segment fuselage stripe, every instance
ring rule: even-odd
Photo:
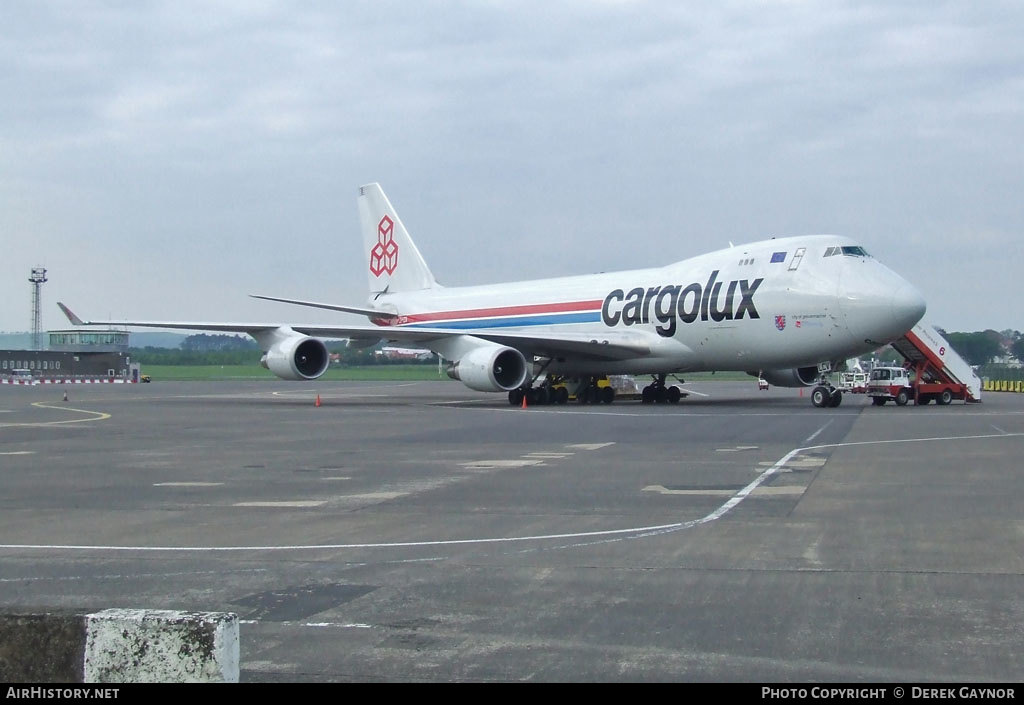
[[[559,323],[599,322],[602,300],[582,301],[446,311],[403,315],[388,320],[372,319],[375,324],[386,326],[419,327],[433,327],[440,326],[459,329],[489,327],[506,327],[528,325],[549,325]]]

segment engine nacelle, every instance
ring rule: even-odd
[[[527,362],[522,354],[513,348],[503,346],[489,345],[474,348],[457,361],[451,363],[447,369],[448,376],[461,381],[468,387],[474,390],[488,392],[509,391],[522,386],[526,381],[528,370]]]
[[[782,387],[805,387],[814,385],[820,377],[816,366],[805,367],[773,370],[766,370],[761,373],[761,377],[767,381],[770,385]],[[757,376],[757,372],[748,372],[753,376]]]
[[[261,360],[261,365],[280,378],[288,380],[307,380],[319,378],[327,369],[330,361],[329,353],[324,342],[315,338],[295,334],[278,340],[266,351]]]

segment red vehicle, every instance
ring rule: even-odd
[[[925,323],[920,322],[904,336],[892,343],[892,347],[907,360],[903,367],[877,367],[872,370],[868,383],[868,393],[874,404],[880,406],[891,400],[902,407],[912,400],[920,406],[934,401],[939,405],[949,405],[954,399],[966,402],[981,402],[981,380],[967,362],[950,347],[948,342],[937,330]]]
[[[880,406],[889,401],[893,401],[900,406],[906,405],[911,400],[920,405],[925,405],[934,400],[939,405],[949,405],[954,399],[966,401],[969,396],[965,385],[948,381],[918,382],[911,377],[910,370],[900,367],[875,367],[869,377],[867,395],[872,398],[873,404]]]

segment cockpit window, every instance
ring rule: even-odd
[[[869,256],[865,249],[859,246],[828,247],[824,253],[824,257],[829,257],[838,255],[867,257]]]

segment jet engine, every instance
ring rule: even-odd
[[[261,359],[261,365],[282,379],[291,380],[316,379],[326,371],[329,364],[329,353],[324,343],[320,339],[295,334],[279,339],[270,346]]]
[[[761,373],[761,377],[767,381],[770,385],[782,387],[805,387],[814,385],[820,377],[816,366],[796,368],[771,370],[766,370]],[[753,376],[757,376],[757,372],[749,372]]]
[[[462,357],[448,366],[447,373],[449,377],[463,382],[467,387],[479,391],[490,392],[509,391],[522,386],[526,381],[528,370],[527,362],[521,352],[513,348],[495,345],[488,345],[472,349]]]

